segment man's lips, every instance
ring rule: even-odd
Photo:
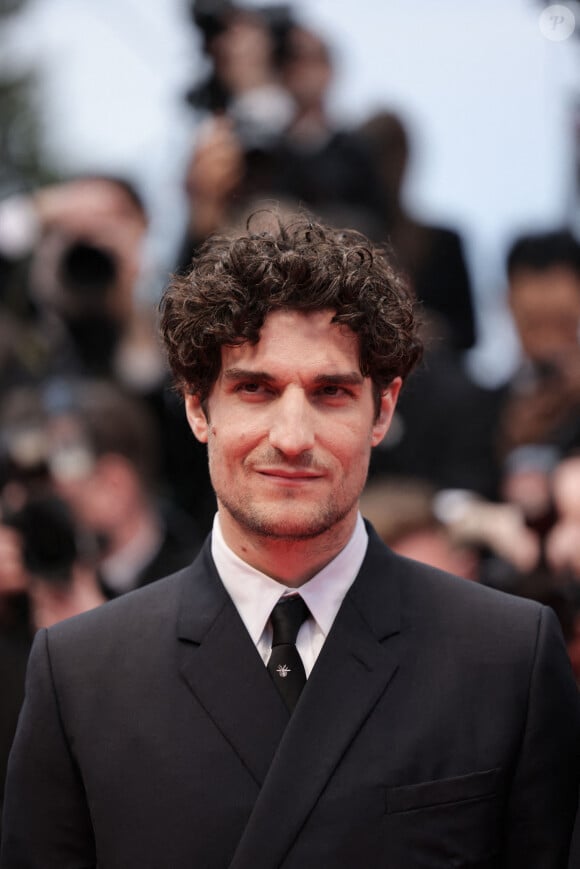
[[[321,478],[324,475],[319,471],[300,469],[294,469],[270,467],[258,468],[255,470],[261,475],[290,482],[295,481],[313,480]]]

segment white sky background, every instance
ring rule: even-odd
[[[494,379],[509,370],[516,348],[502,308],[503,262],[506,247],[516,233],[569,221],[574,209],[572,105],[580,103],[580,39],[577,34],[563,42],[552,42],[539,31],[539,0],[295,0],[293,7],[335,45],[338,71],[331,104],[339,122],[354,123],[378,108],[393,108],[407,119],[415,148],[407,188],[409,206],[424,218],[456,226],[464,235],[479,299],[482,338],[475,360],[480,377]],[[21,65],[40,63],[48,149],[54,164],[64,172],[94,169],[125,173],[136,179],[154,209],[154,234],[161,251],[178,235],[183,215],[180,182],[196,122],[181,96],[204,69],[185,0],[30,0],[25,14],[1,36],[0,52]]]

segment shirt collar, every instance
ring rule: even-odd
[[[256,646],[264,631],[273,608],[283,594],[296,593],[296,589],[291,589],[252,567],[237,556],[225,542],[220,525],[219,514],[215,514],[211,542],[212,556],[219,575],[253,641]],[[344,598],[358,573],[366,553],[368,537],[362,518],[359,512],[353,534],[346,545],[331,562],[298,589],[324,636],[328,634]]]

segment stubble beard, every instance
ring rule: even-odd
[[[252,534],[265,539],[290,542],[304,541],[322,536],[336,527],[350,514],[358,502],[357,498],[348,503],[325,503],[312,516],[310,510],[304,510],[302,516],[298,515],[288,516],[276,515],[279,511],[275,508],[271,509],[265,504],[255,505],[249,498],[235,501],[222,493],[217,496],[221,507],[226,510],[241,528]]]
[[[210,448],[210,473],[219,507],[227,512],[244,532],[266,540],[290,543],[311,540],[331,534],[357,507],[366,478],[366,472],[353,493],[341,485],[323,500],[315,501],[310,498],[304,502],[299,491],[280,492],[279,497],[271,504],[266,500],[261,500],[249,491],[239,494],[232,488],[219,484],[219,476],[213,473],[212,452]],[[293,462],[294,466],[306,469],[313,469],[312,454],[305,454]],[[273,454],[260,456],[260,465],[275,464],[279,457]]]

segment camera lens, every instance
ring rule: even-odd
[[[115,257],[109,252],[85,242],[75,242],[64,252],[59,265],[59,280],[64,290],[76,295],[97,298],[105,295],[110,287],[115,281],[117,273],[117,265]]]

